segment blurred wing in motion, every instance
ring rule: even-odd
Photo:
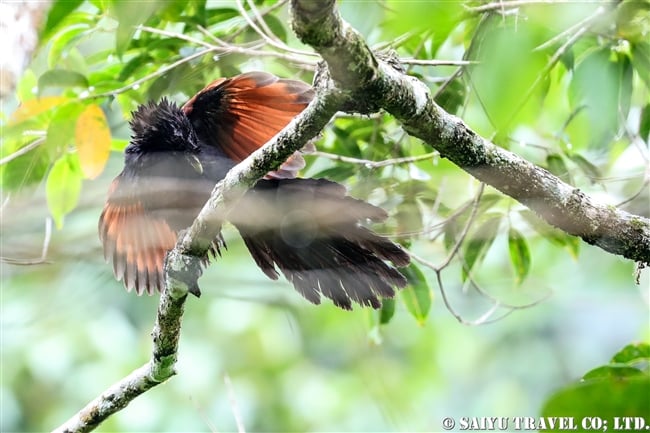
[[[166,178],[134,179],[121,174],[113,181],[106,204],[99,220],[99,235],[103,245],[105,259],[112,262],[115,276],[118,280],[122,280],[128,291],[134,290],[138,294],[146,293],[151,294],[163,287],[163,267],[166,253],[174,247],[177,239],[177,233],[190,225],[209,195],[211,183]],[[225,246],[220,236],[213,244],[211,250],[213,255],[220,252],[220,248]]]
[[[411,259],[401,247],[385,237],[376,234],[360,223],[367,221],[382,221],[388,216],[382,209],[346,195],[345,186],[323,179],[293,179],[283,180],[271,179],[260,181],[238,204],[228,218],[238,229],[257,264],[268,277],[278,279],[278,269],[306,299],[316,304],[320,303],[320,294],[334,301],[335,305],[345,309],[351,309],[352,301],[375,308],[381,307],[379,297],[393,297],[396,289],[403,287],[407,284],[405,277],[386,261],[392,262],[396,266],[406,266]]]
[[[127,193],[124,188],[120,188],[121,175],[113,181],[106,204],[99,220],[99,233],[104,249],[104,256],[107,261],[112,261],[115,276],[118,280],[123,280],[125,286],[129,291],[133,289],[139,294],[146,292],[152,294],[156,288],[163,287],[162,265],[167,251],[173,247],[176,241],[177,233],[162,219],[153,217],[147,213],[142,202],[135,195]]]
[[[134,135],[126,150],[124,170],[114,181],[99,221],[99,231],[106,259],[112,262],[115,275],[131,291],[151,293],[164,287],[163,270],[166,253],[175,246],[178,232],[188,227],[197,216],[217,182],[224,178],[230,168],[262,146],[288,124],[313,99],[313,89],[303,82],[280,79],[267,73],[255,72],[213,82],[180,108],[166,100],[140,107],[131,123]],[[353,302],[379,309],[380,297],[394,297],[395,289],[406,286],[407,280],[395,267],[406,266],[411,258],[400,246],[362,225],[369,221],[382,221],[388,216],[382,209],[346,195],[346,187],[323,179],[300,179],[294,177],[306,162],[298,151],[277,170],[269,174],[243,196],[226,218],[237,227],[256,263],[268,277],[276,280],[281,272],[307,300],[319,304],[322,294],[343,309],[351,309]],[[225,245],[220,234],[212,243],[211,254],[216,256]],[[199,294],[197,286],[191,293]]]

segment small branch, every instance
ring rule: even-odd
[[[402,64],[411,65],[434,66],[465,66],[478,64],[481,63],[477,61],[461,60],[429,60],[421,59],[405,58],[401,58],[400,61]]]
[[[98,94],[92,94],[79,98],[82,99],[97,98],[114,96],[136,88],[139,85],[164,74],[169,71],[185,63],[219,49],[216,47],[211,47],[198,52],[183,58],[152,73],[118,89]]]
[[[138,30],[143,31],[150,33],[168,37],[182,40],[198,45],[202,46],[211,50],[217,50],[219,47],[211,44],[202,40],[191,37],[182,33],[174,32],[141,25],[137,27]]]
[[[545,296],[539,299],[523,305],[512,305],[504,303],[500,301],[474,285],[473,286],[478,294],[486,298],[492,304],[488,310],[475,320],[467,320],[454,308],[449,299],[442,278],[442,271],[447,266],[444,262],[442,265],[436,265],[429,261],[409,251],[410,256],[416,261],[434,271],[443,302],[444,306],[454,318],[461,324],[471,326],[477,326],[496,322],[506,317],[515,311],[531,308],[544,301],[549,296]],[[500,308],[506,308],[505,312],[495,318],[491,318]]]
[[[425,160],[429,160],[439,154],[436,152],[431,152],[426,154],[410,157],[406,157],[375,161],[350,157],[319,151],[313,151],[308,154],[311,155],[347,163],[362,165],[371,169],[384,167],[394,165],[412,163]]]
[[[598,18],[602,13],[602,7],[598,7],[595,12],[582,20],[566,29],[542,44],[541,44],[534,49],[534,51],[542,51],[546,49],[551,47],[557,43],[562,39],[573,34],[583,28],[588,28],[592,25],[592,21]]]
[[[289,1],[287,0],[281,0],[271,6],[263,12],[259,13],[262,17],[283,6]],[[248,23],[247,23],[227,36],[227,40],[232,40],[238,36],[245,31],[248,27]]]
[[[22,265],[24,266],[40,264],[47,264],[52,263],[46,260],[50,242],[51,238],[52,224],[52,218],[48,216],[45,219],[45,232],[44,237],[43,244],[40,257],[35,259],[21,259],[5,257],[0,257],[0,261],[3,262],[14,265]]]
[[[312,67],[316,64],[316,61],[305,60],[295,55],[280,53],[273,51],[266,51],[254,48],[231,44],[212,35],[204,28],[199,26],[199,30],[219,45],[213,45],[207,42],[180,33],[143,26],[140,26],[139,29],[154,34],[158,34],[163,36],[176,38],[205,47],[215,52],[223,54],[241,54],[248,55],[252,57],[272,57],[277,58],[298,64],[303,64]],[[264,45],[263,43],[257,43],[256,46],[260,47]]]
[[[26,154],[32,150],[43,144],[46,140],[45,136],[37,139],[22,147],[13,153],[6,156],[0,159],[0,166],[6,164],[15,159],[21,156]]]
[[[481,183],[477,194],[472,204],[472,209],[469,217],[454,246],[452,248],[447,257],[442,264],[438,265],[434,270],[439,273],[450,264],[453,259],[457,254],[467,235],[473,223],[477,213],[479,206],[480,200],[484,192],[485,184]]]
[[[553,5],[560,4],[575,3],[575,0],[511,0],[507,1],[498,1],[474,7],[465,7],[468,12],[477,14],[487,12],[498,10],[503,10],[522,7],[522,6],[537,5]]]
[[[275,38],[268,35],[261,29],[257,25],[248,15],[241,2],[241,0],[236,0],[236,4],[239,10],[240,14],[247,22],[250,27],[268,44],[278,49],[289,52],[294,54],[312,56],[317,56],[317,54],[310,52],[293,49]],[[264,28],[266,25],[262,19],[262,23],[264,23]]]
[[[377,60],[359,34],[343,21],[336,10],[334,0],[315,2],[308,0],[292,0],[293,24],[294,29],[303,42],[314,47],[326,61],[333,80],[350,94],[349,110],[364,113],[382,108],[394,116],[412,136],[419,138],[477,179],[512,197],[537,213],[550,224],[604,250],[638,262],[650,263],[650,219],[630,214],[615,207],[595,202],[578,189],[565,183],[547,171],[508,151],[493,144],[470,129],[461,119],[446,112],[434,102],[427,87],[414,77],[406,76],[395,65],[397,59],[387,59],[388,63]],[[573,42],[575,38],[570,38],[564,46]],[[512,0],[504,5],[515,5]],[[561,47],[556,54],[565,48]]]
[[[234,417],[237,428],[238,433],[245,433],[244,425],[239,409],[230,377],[226,374],[224,377],[224,383],[226,387],[228,392],[228,396],[231,407],[232,412]]]
[[[273,39],[276,43],[283,44],[283,43],[273,32],[268,26],[253,1],[249,0],[245,0],[248,6],[255,17],[255,19],[266,36],[267,35]],[[244,7],[240,7],[240,14],[242,11],[245,16],[247,14],[243,8]],[[241,0],[237,0],[238,7],[241,3]]]

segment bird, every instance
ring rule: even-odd
[[[132,135],[124,153],[124,169],[111,183],[98,225],[105,261],[111,262],[116,280],[121,280],[128,291],[151,294],[164,289],[163,269],[166,253],[174,247],[180,232],[190,226],[209,197],[216,183],[223,179],[229,170],[271,139],[310,103],[315,93],[311,86],[301,81],[281,78],[266,72],[248,72],[229,78],[221,78],[209,84],[181,106],[165,98],[139,106],[132,114],[130,124]],[[306,165],[301,153],[296,152],[276,170],[269,173],[246,192],[225,217],[238,231],[257,266],[271,279],[277,280],[281,273],[305,299],[319,305],[322,295],[338,307],[351,310],[353,303],[377,309],[381,307],[381,299],[394,297],[396,292],[407,285],[407,279],[399,269],[409,264],[410,256],[400,245],[372,230],[367,224],[385,220],[388,215],[384,209],[348,195],[345,186],[323,178],[315,179],[298,177],[298,171]],[[212,242],[209,254],[202,258],[203,265],[208,266],[210,256],[217,259],[227,248],[220,233]],[[198,286],[192,293],[200,296]]]

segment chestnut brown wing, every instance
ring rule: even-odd
[[[251,72],[228,79],[220,79],[210,84],[186,103],[182,108],[190,119],[200,140],[204,143],[219,148],[230,158],[236,162],[240,162],[263,145],[286,126],[296,115],[303,111],[312,99],[314,94],[312,87],[301,81],[282,79],[266,72]],[[290,162],[275,173],[275,177],[293,177],[297,171],[305,165],[300,154],[296,153]]]

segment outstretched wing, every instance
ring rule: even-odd
[[[182,107],[195,129],[199,138],[203,143],[219,148],[230,158],[236,162],[240,162],[263,145],[282,129],[309,104],[314,95],[313,89],[304,82],[279,78],[271,74],[262,72],[250,72],[228,79],[220,79],[210,84],[191,99]],[[295,177],[295,173],[304,166],[304,161],[299,153],[295,153],[278,171],[271,173],[271,177]]]
[[[146,178],[135,176],[126,176],[123,171],[112,183],[105,206],[99,220],[99,235],[103,245],[105,260],[112,262],[115,276],[118,280],[122,280],[128,291],[135,290],[137,294],[152,293],[163,288],[163,269],[166,253],[175,246],[178,231],[189,226],[208,197],[212,183],[194,180],[161,177],[155,178]],[[215,255],[223,245],[223,239],[219,236],[212,245],[211,252]]]
[[[109,191],[109,196],[99,220],[99,233],[104,249],[104,256],[107,261],[112,261],[114,273],[118,280],[123,280],[125,286],[129,291],[135,289],[136,293],[141,294],[145,292],[152,294],[155,290],[163,287],[162,267],[166,252],[175,246],[177,234],[164,219],[154,217],[147,212],[143,203],[125,187],[120,184],[124,181],[122,176],[118,176],[113,182]]]
[[[229,215],[229,219],[238,229],[257,265],[272,279],[277,279],[280,271],[306,299],[316,304],[320,303],[320,294],[331,299],[335,305],[350,310],[353,302],[376,308],[381,307],[380,298],[393,298],[396,288],[403,288],[408,280],[395,268],[405,266],[411,261],[409,255],[397,244],[362,225],[364,221],[383,221],[388,215],[382,209],[347,195],[345,186],[323,179],[299,179],[262,180],[244,196]]]

